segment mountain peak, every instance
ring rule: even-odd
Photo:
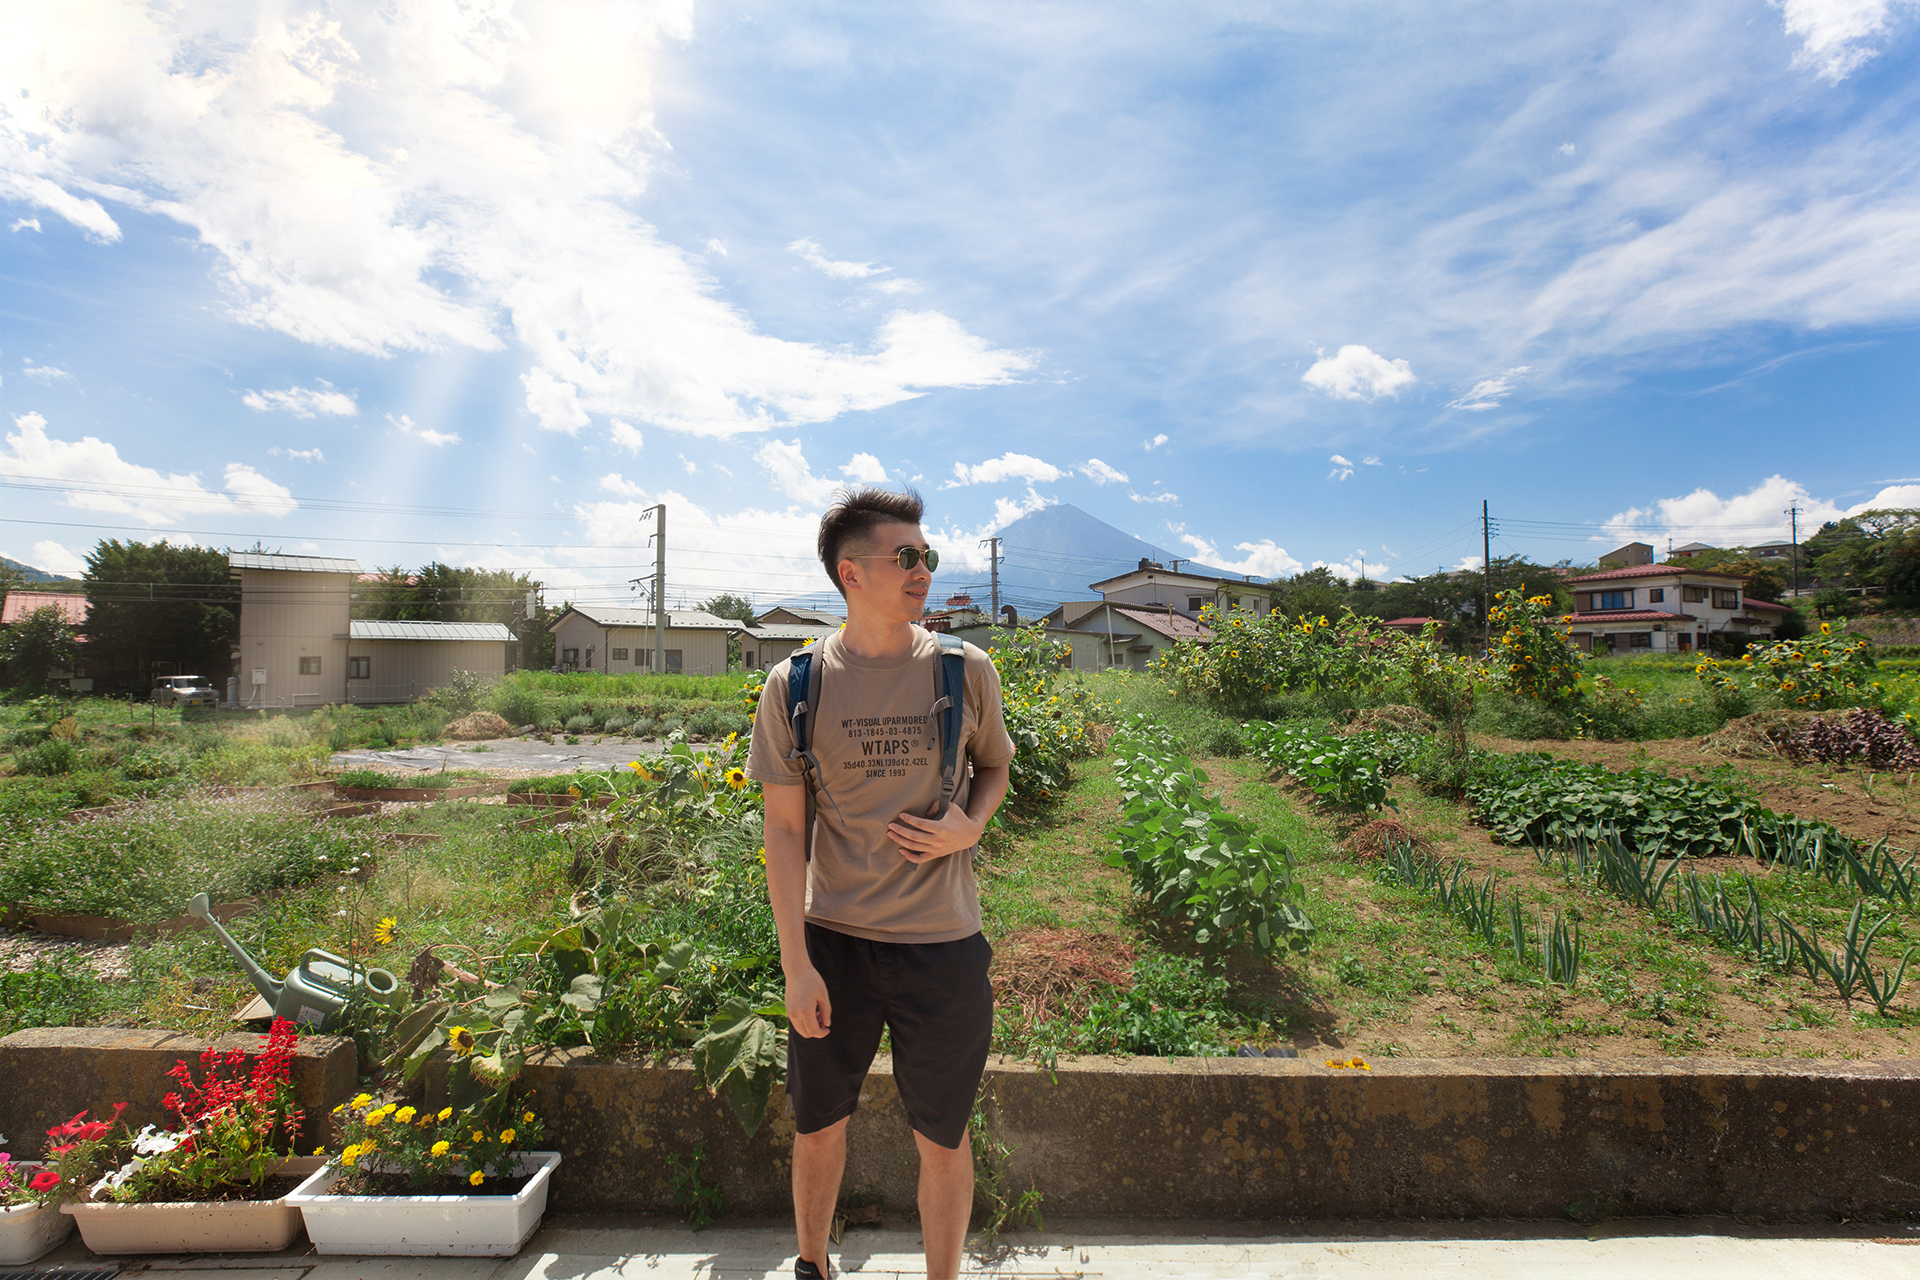
[[[1118,529],[1071,504],[1057,503],[1025,515],[998,530],[1002,548],[1001,593],[1003,603],[1015,603],[1028,616],[1044,613],[1062,601],[1092,599],[1099,595],[1088,585],[1136,568],[1143,558],[1171,567],[1177,559],[1182,571],[1221,577],[1235,576],[1228,571],[1197,562]],[[964,591],[983,601],[989,590],[989,576],[969,569],[964,580],[957,575],[942,575],[932,594],[933,599]]]

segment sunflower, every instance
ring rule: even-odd
[[[377,942],[383,945],[390,945],[394,940],[394,935],[398,922],[395,917],[382,917],[374,928],[374,935]]]
[[[448,1029],[447,1040],[449,1046],[462,1056],[470,1055],[478,1045],[472,1032],[463,1026],[453,1026]]]
[[[724,775],[725,782],[731,788],[736,791],[743,789],[747,783],[747,776],[741,768],[735,766],[727,770]]]

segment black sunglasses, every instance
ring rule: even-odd
[[[929,549],[923,551],[919,548],[911,546],[903,546],[893,555],[856,555],[845,557],[856,559],[891,559],[904,571],[913,571],[923,560],[929,573],[936,571],[940,561],[940,556],[937,550]]]

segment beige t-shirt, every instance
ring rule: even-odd
[[[982,922],[969,849],[918,865],[905,859],[885,828],[902,812],[927,816],[941,796],[938,719],[929,713],[939,696],[938,641],[918,627],[910,654],[884,660],[863,659],[846,651],[837,633],[816,644],[808,692],[810,745],[821,767],[807,886],[806,918],[815,923],[871,941],[926,944],[959,940],[979,932]],[[966,691],[955,804],[965,806],[969,792],[968,760],[982,768],[1007,765],[1015,751],[1003,721],[999,676],[983,649],[965,645]],[[747,773],[765,785],[805,784],[788,717],[788,661],[769,671],[756,713]]]

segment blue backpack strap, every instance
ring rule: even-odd
[[[815,806],[814,792],[818,784],[819,763],[810,748],[811,709],[809,702],[811,671],[815,650],[807,648],[794,652],[789,659],[788,694],[788,715],[795,746],[791,757],[801,760],[806,797],[805,828],[802,845],[806,860],[810,862]]]
[[[934,635],[939,645],[939,700],[935,703],[934,712],[939,716],[938,735],[941,753],[941,799],[938,817],[942,817],[957,792],[959,777],[959,748],[964,718],[965,680],[965,643],[961,638],[940,631]]]

